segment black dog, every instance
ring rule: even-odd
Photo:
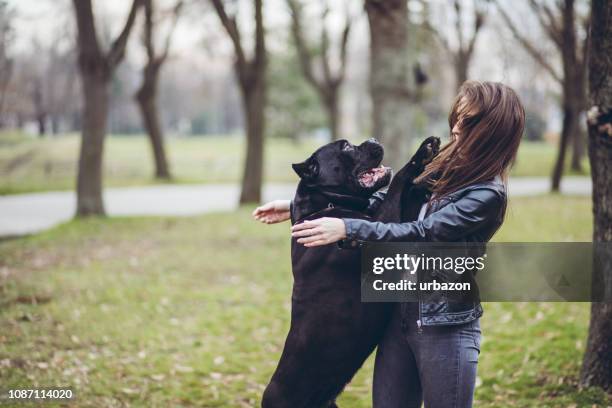
[[[266,408],[318,408],[335,407],[335,399],[378,344],[390,314],[390,304],[378,303],[362,303],[360,289],[360,251],[338,249],[337,244],[308,248],[292,240],[292,264],[294,280],[292,299],[291,325],[278,366],[263,395],[262,406]],[[368,218],[364,211],[373,192],[388,184],[391,176],[390,169],[380,166],[384,153],[381,145],[372,139],[356,147],[343,139],[323,146],[304,162],[292,166],[301,179],[292,206],[292,223],[323,217]],[[410,161],[396,176],[383,203],[377,212],[377,218],[386,221],[398,221],[402,218],[400,202],[409,198],[413,179],[437,152],[440,141],[436,138],[428,138]]]

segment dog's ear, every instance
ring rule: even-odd
[[[317,177],[318,171],[318,166],[317,161],[310,158],[303,162],[292,164],[292,168],[298,175],[301,179],[308,180],[312,180]]]

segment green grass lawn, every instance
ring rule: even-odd
[[[93,407],[137,406],[142,407],[256,407],[279,356],[289,324],[291,283],[288,224],[265,226],[251,220],[248,208],[238,212],[187,218],[122,218],[75,221],[36,236],[3,242],[0,251],[0,388],[73,387],[78,399],[70,406]],[[612,400],[598,389],[579,391],[576,386],[588,322],[588,304],[563,303],[488,303],[482,321],[484,335],[476,396],[478,407],[608,407]],[[514,199],[506,224],[496,237],[497,241],[589,241],[591,237],[590,199],[553,196]],[[370,407],[372,364],[371,358],[339,399],[340,407]]]
[[[512,171],[512,175],[518,177],[537,176],[550,177],[556,158],[557,149],[556,145],[543,142],[524,142],[520,145],[515,165]],[[573,172],[570,168],[570,153],[566,157],[566,174],[574,176],[584,176],[589,174],[589,164],[588,159],[586,155],[582,162],[584,174]]]
[[[3,138],[0,133],[0,194],[8,194],[33,191],[60,190],[74,189],[80,139],[75,135],[44,139],[36,139],[13,136],[2,142]],[[166,144],[174,180],[178,183],[234,183],[241,179],[244,153],[244,144],[242,138],[232,136],[228,137],[210,137],[170,138]],[[151,150],[147,138],[140,136],[130,137],[107,137],[104,158],[104,186],[119,186],[144,185],[160,182],[153,179],[153,166]],[[268,142],[265,154],[265,181],[274,181],[297,182],[297,178],[291,169],[291,163],[302,161],[317,147],[314,143],[305,142],[298,144],[286,139],[275,139]]]
[[[20,134],[0,133],[0,194],[53,190],[68,190],[74,188],[80,138],[75,134],[43,139],[38,139]],[[241,178],[244,149],[243,139],[238,137],[193,137],[189,138],[169,138],[167,144],[168,152],[175,183],[187,183],[237,182]],[[141,136],[127,137],[107,137],[104,159],[104,186],[144,185],[154,183],[151,153],[147,139]],[[297,180],[289,164],[304,160],[318,145],[313,142],[296,143],[285,139],[270,139],[266,145],[265,158],[265,180],[272,182],[293,182]],[[555,146],[543,143],[523,143],[513,175],[518,176],[549,176],[554,162]]]

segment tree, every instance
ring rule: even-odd
[[[50,102],[51,87],[47,83],[53,61],[54,48],[58,42],[53,42],[48,47],[44,47],[37,38],[33,38],[32,42],[33,54],[33,60],[38,62],[32,65],[31,73],[31,77],[29,81],[30,94],[33,110],[33,115],[37,124],[38,136],[43,137],[47,132],[47,125],[51,103]]]
[[[173,20],[166,38],[162,53],[157,53],[154,39],[155,19],[154,0],[143,0],[145,17],[143,39],[147,57],[147,61],[143,69],[143,80],[140,88],[135,95],[142,117],[144,126],[150,139],[153,152],[155,167],[155,177],[159,179],[171,179],[167,157],[165,152],[163,130],[161,125],[157,102],[157,92],[161,67],[167,59],[171,42],[172,35],[183,3],[179,1],[173,9]]]
[[[133,0],[129,14],[126,22],[117,38],[113,41],[109,51],[105,52],[101,49],[97,36],[91,0],[73,0],[78,32],[78,61],[81,77],[83,93],[83,113],[82,136],[78,168],[77,185],[77,216],[101,215],[105,213],[102,195],[102,166],[104,142],[106,133],[109,98],[109,85],[114,71],[125,55],[126,45],[136,17],[137,11],[142,4],[142,0]]]
[[[299,58],[295,49],[291,47],[268,53],[268,70],[267,74],[269,82],[267,98],[266,117],[266,134],[268,138],[273,137],[285,138],[297,142],[302,135],[314,132],[326,126],[327,118],[318,95],[315,90],[306,80],[301,72]]]
[[[246,131],[247,147],[240,199],[241,204],[260,201],[263,173],[263,157],[265,118],[264,114],[266,102],[266,73],[267,61],[262,6],[262,0],[254,0],[255,27],[254,52],[252,57],[248,59],[245,54],[240,33],[235,15],[231,16],[226,12],[223,0],[211,0],[219,18],[233,45],[235,54],[235,69],[243,101],[243,105],[246,118]]]
[[[442,46],[452,59],[455,73],[456,87],[457,90],[468,78],[469,67],[473,56],[476,42],[479,33],[485,21],[485,12],[482,7],[483,0],[473,0],[472,3],[472,20],[473,27],[469,38],[463,38],[466,31],[466,14],[463,9],[464,3],[458,0],[454,0],[454,5],[455,17],[454,34],[457,40],[457,46],[453,47],[445,36],[444,36],[432,24],[427,21],[426,26],[435,36]]]
[[[12,22],[14,15],[14,11],[8,7],[6,1],[0,0],[0,126],[2,126],[4,109],[8,87],[13,71],[14,62],[10,55],[9,50],[14,40],[14,32]]]
[[[413,137],[411,130],[413,108],[412,103],[417,100],[417,92],[411,88],[411,77],[415,72],[411,68],[408,41],[408,17],[407,0],[365,0],[365,6],[370,27],[370,89],[373,107],[373,135],[381,140],[386,149],[385,162],[397,169],[404,165],[412,146]]]
[[[75,50],[76,36],[71,25],[65,22],[65,17],[71,17],[70,13],[64,17],[62,12],[62,17],[51,30],[46,30],[44,40],[34,35],[28,47],[15,56],[12,63],[14,72],[8,87],[6,106],[4,114],[12,118],[13,123],[18,122],[14,118],[30,119],[36,122],[39,135],[43,135],[52,131],[55,135],[59,132],[61,126],[67,127],[69,120],[78,108],[78,81],[74,80],[77,71]]]
[[[528,0],[529,4],[545,33],[555,46],[560,56],[562,64],[562,73],[558,72],[540,50],[520,32],[506,11],[498,4],[498,9],[504,21],[517,40],[534,60],[540,64],[562,88],[561,106],[563,114],[563,120],[558,152],[552,175],[552,191],[559,191],[560,183],[563,172],[568,144],[573,141],[572,170],[581,171],[581,159],[584,153],[584,144],[579,125],[580,115],[584,110],[586,102],[586,68],[585,60],[588,37],[581,41],[580,34],[577,30],[575,0],[564,0],[556,2],[554,9],[545,3],[534,0]],[[582,23],[588,31],[588,19]]]
[[[322,78],[317,78],[315,74],[314,59],[313,53],[306,41],[302,25],[303,18],[302,13],[302,5],[296,0],[287,0],[292,15],[292,34],[298,53],[302,73],[306,79],[316,91],[324,106],[328,117],[328,122],[332,140],[339,140],[339,100],[340,88],[345,77],[347,57],[347,47],[351,24],[351,19],[347,16],[340,40],[340,66],[334,75],[330,69],[329,33],[325,23],[330,9],[325,5],[321,20],[322,24],[321,37],[318,46],[320,50],[320,61]]]
[[[612,24],[612,4],[607,0],[592,0],[592,21],[590,35],[590,47],[588,55],[589,94],[590,104],[587,123],[589,128],[588,147],[593,186],[593,202],[594,224],[593,240],[595,244],[603,242],[608,243],[612,242],[612,185],[609,178],[612,173]],[[586,386],[599,386],[610,392],[612,388],[612,316],[612,303],[593,302],[591,306],[591,314],[588,338],[581,374],[581,385]],[[598,287],[610,291],[612,287],[612,254],[608,246],[596,252],[600,257],[601,269],[596,269],[594,279]],[[608,292],[606,299],[610,300]]]
[[[71,26],[69,25],[55,34],[53,42],[58,45],[68,40],[68,47],[62,51],[58,46],[50,45],[47,51],[49,55],[49,61],[45,76],[47,99],[48,104],[47,108],[50,120],[51,130],[54,134],[58,134],[61,130],[61,126],[68,127],[73,118],[71,116],[80,109],[78,98],[79,93],[78,82],[73,80],[77,72],[78,68],[74,62],[76,59],[76,40]]]
[[[42,137],[47,133],[47,127],[46,127],[48,116],[48,112],[46,108],[46,104],[44,100],[43,91],[43,83],[42,79],[37,75],[32,82],[32,87],[31,96],[33,104],[34,110],[34,116],[36,120],[38,129],[38,135]]]

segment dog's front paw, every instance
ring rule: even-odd
[[[433,160],[434,157],[438,154],[440,146],[440,139],[434,136],[430,136],[422,142],[416,153],[411,161],[413,165],[424,166]]]

